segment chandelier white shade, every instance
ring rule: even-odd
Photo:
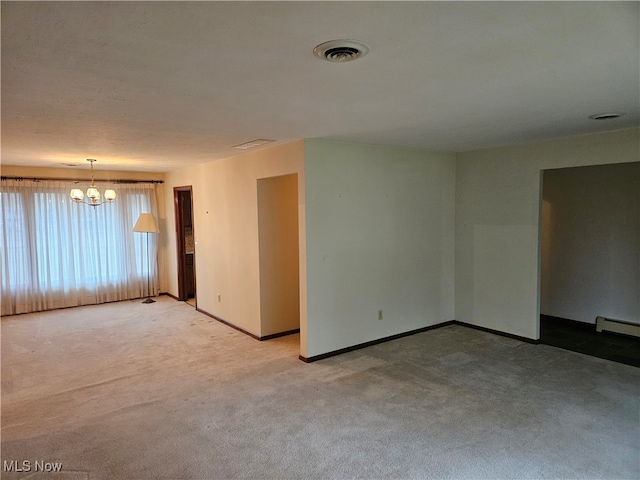
[[[104,200],[101,202],[101,195],[95,184],[93,170],[93,163],[97,161],[96,159],[86,159],[90,162],[91,168],[91,182],[86,192],[86,196],[88,200],[84,201],[85,194],[81,189],[77,188],[70,189],[70,197],[77,203],[84,203],[93,207],[115,200],[116,196],[116,192],[112,189],[105,190],[104,195]]]

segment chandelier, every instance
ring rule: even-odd
[[[97,161],[96,159],[87,159],[91,166],[91,182],[86,191],[87,200],[84,200],[85,194],[80,188],[73,188],[70,192],[70,197],[77,203],[83,203],[94,207],[108,202],[111,203],[116,197],[116,192],[112,189],[105,190],[104,195],[104,200],[101,202],[101,195],[95,184],[94,177],[93,163]]]

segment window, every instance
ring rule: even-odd
[[[155,213],[155,192],[152,184],[124,184],[117,187],[118,197],[114,203],[95,207],[75,203],[68,195],[74,184],[65,182],[42,182],[2,180],[0,191],[0,200],[2,236],[0,243],[0,259],[2,263],[2,315],[142,297],[146,294],[147,268],[147,236],[133,232],[133,225],[141,212]],[[149,253],[154,260],[156,249],[156,235],[149,235]],[[151,261],[150,266],[155,289],[157,283],[156,261]]]

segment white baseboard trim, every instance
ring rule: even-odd
[[[619,320],[610,319],[599,316],[596,319],[596,331],[599,332],[606,331],[624,334],[633,336],[640,337],[640,324],[637,324]]]

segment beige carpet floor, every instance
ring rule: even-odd
[[[209,318],[184,303],[162,296],[154,305],[132,301],[2,318],[1,434],[3,470],[2,479],[304,479],[549,478],[638,479],[640,475],[640,369],[542,345],[532,345],[459,326],[445,327],[309,364],[298,361],[298,335],[259,342]],[[62,463],[58,474],[35,472],[36,462]],[[14,471],[28,461],[29,471]]]

